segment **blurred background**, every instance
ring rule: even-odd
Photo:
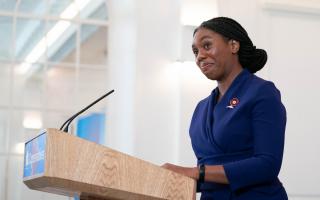
[[[24,199],[45,200],[65,200],[70,198],[30,190],[22,182],[24,143],[38,134],[42,128],[59,128],[66,119],[111,89],[115,89],[115,93],[93,107],[77,119],[71,126],[71,132],[75,134],[153,163],[160,165],[166,162],[187,166],[195,166],[196,162],[189,140],[188,130],[192,113],[198,101],[206,97],[217,84],[206,79],[195,66],[191,48],[193,29],[203,21],[218,16],[226,16],[234,18],[244,26],[255,45],[266,50],[269,57],[267,64],[258,75],[275,83],[282,93],[282,99],[287,109],[288,120],[286,132],[285,153],[280,177],[289,195],[289,199],[298,200],[307,200],[320,199],[319,120],[318,114],[320,110],[317,102],[320,98],[319,60],[320,32],[320,0],[40,0],[0,0],[0,196],[0,200],[20,200]]]

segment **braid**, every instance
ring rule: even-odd
[[[217,17],[204,22],[196,29],[195,28],[194,35],[199,28],[206,28],[214,31],[220,34],[229,39],[234,39],[240,43],[240,48],[238,53],[239,57],[239,61],[242,66],[247,69],[252,73],[256,72],[263,68],[267,61],[267,54],[265,50],[261,49],[257,49],[253,44],[246,31],[239,23],[234,20],[230,18],[224,17]]]

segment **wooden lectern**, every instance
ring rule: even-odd
[[[78,196],[82,199],[93,200],[125,199],[140,200],[159,200],[163,199],[186,200],[194,200],[195,196],[196,184],[194,180],[147,162],[103,146],[77,137],[55,129],[48,129],[43,131],[40,135],[26,143],[25,151],[24,170],[24,183],[31,189],[68,196]]]

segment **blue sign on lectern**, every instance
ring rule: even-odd
[[[29,141],[25,144],[24,167],[24,171],[23,176],[24,178],[42,174],[44,173],[45,166],[45,157],[46,137],[46,133],[44,132],[35,138]]]

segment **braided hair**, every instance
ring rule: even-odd
[[[267,54],[265,50],[261,49],[257,49],[253,44],[246,31],[239,23],[234,20],[230,18],[224,17],[217,17],[203,22],[199,27],[195,29],[193,35],[201,28],[205,28],[213,31],[220,34],[226,38],[230,40],[230,39],[238,41],[240,44],[240,48],[238,52],[239,60],[240,63],[243,67],[248,69],[252,73],[256,72],[263,68],[267,61]]]

